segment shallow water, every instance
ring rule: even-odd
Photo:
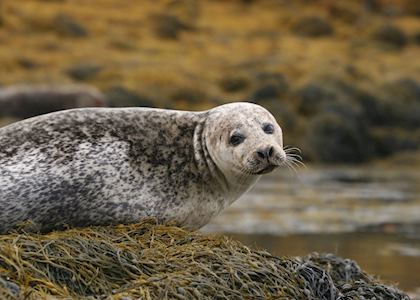
[[[409,227],[413,224],[420,224],[420,170],[414,168],[410,169],[390,169],[372,166],[355,168],[335,167],[310,168],[299,170],[297,175],[285,170],[281,170],[262,178],[253,189],[242,197],[204,228],[205,231],[211,231],[241,233],[269,233],[275,235],[302,233],[349,232],[369,229],[373,227],[382,226],[389,230]]]
[[[334,253],[340,256],[354,259],[368,272],[379,276],[390,283],[398,283],[403,290],[413,290],[420,287],[420,171],[416,168],[392,168],[380,166],[358,167],[311,167],[299,170],[298,175],[282,170],[264,177],[255,187],[204,228],[204,232],[224,232],[248,245],[265,249],[279,255],[305,255],[313,251]]]

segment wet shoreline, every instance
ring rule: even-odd
[[[295,174],[281,170],[265,177],[249,192],[202,229],[205,232],[214,232],[226,234],[250,247],[267,250],[275,255],[301,256],[312,252],[331,253],[357,261],[361,268],[387,282],[407,291],[417,291],[420,287],[420,210],[420,171],[414,166],[365,165],[348,167],[344,166],[310,166],[306,169],[301,169]]]
[[[378,277],[387,284],[397,285],[397,287],[407,291],[413,291],[420,288],[420,249],[420,238],[415,239],[400,234],[370,233],[339,233],[337,234],[307,234],[284,236],[274,236],[266,234],[229,234],[233,239],[238,240],[253,248],[264,249],[275,255],[285,256],[302,256],[312,252],[327,253],[331,253],[338,256],[355,260],[363,270]]]
[[[283,170],[265,177],[250,191],[204,228],[208,232],[219,232],[280,235],[302,233],[328,233],[381,230],[392,232],[402,230],[418,230],[420,222],[420,172],[416,169],[360,166],[361,167],[310,167],[300,170],[297,175]]]

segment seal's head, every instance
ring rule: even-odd
[[[258,105],[250,103],[237,102],[220,106],[210,111],[209,117],[209,122],[206,122],[206,138],[210,144],[208,147],[211,157],[220,170],[225,174],[231,174],[245,176],[260,175],[270,172],[284,163],[286,159],[286,154],[283,148],[282,130],[272,115],[264,108]]]

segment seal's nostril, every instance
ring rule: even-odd
[[[274,152],[274,147],[270,146],[268,150],[268,157],[272,157]]]
[[[273,156],[274,150],[275,149],[271,146],[264,149],[257,150],[257,152],[258,156],[262,159],[267,159]]]
[[[265,151],[259,150],[258,149],[257,153],[260,158],[265,159],[266,155],[265,156]]]

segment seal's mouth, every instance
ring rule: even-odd
[[[270,164],[268,165],[263,169],[253,174],[259,175],[266,174],[274,170],[274,169],[278,167],[278,165]]]

